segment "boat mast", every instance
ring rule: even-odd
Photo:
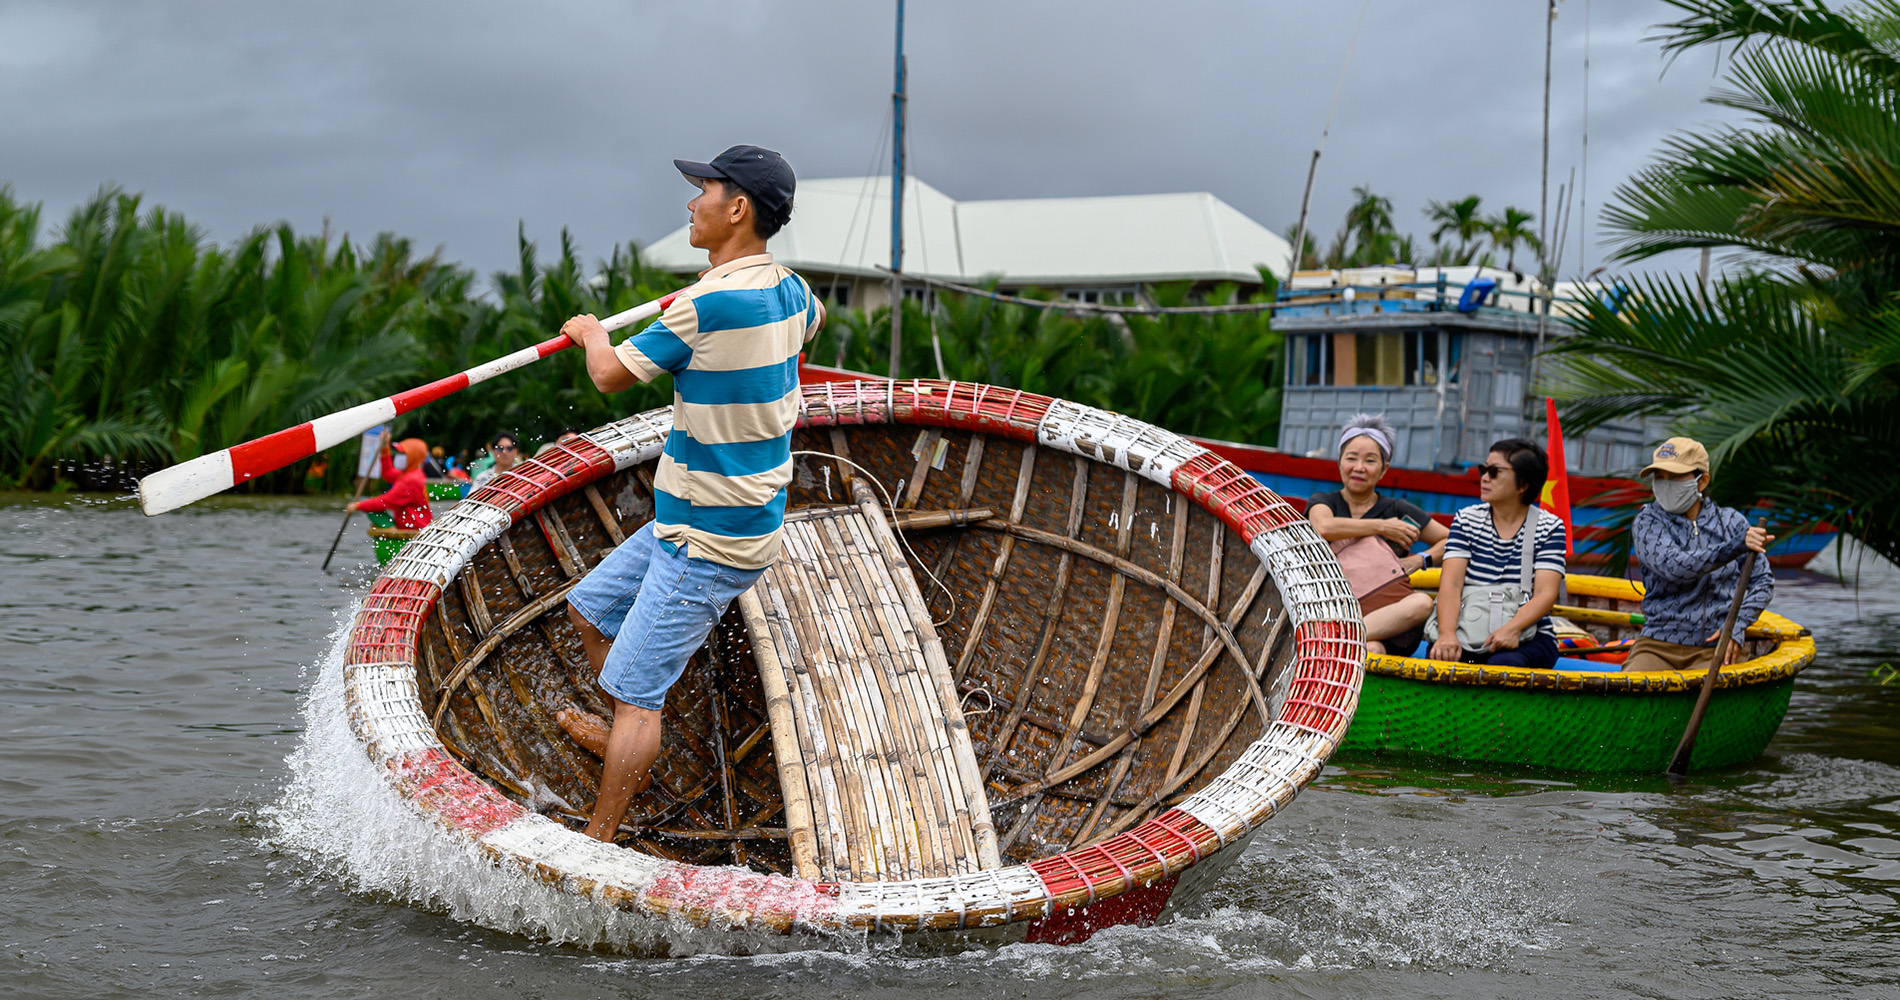
[[[1549,237],[1554,233],[1548,221],[1549,207],[1548,189],[1550,136],[1550,95],[1553,35],[1559,0],[1547,0],[1546,41],[1546,55],[1544,71],[1542,155],[1540,186],[1539,239],[1540,278],[1542,306],[1539,315],[1535,348],[1532,356],[1525,405],[1528,413],[1533,407],[1532,401],[1537,394],[1542,355],[1545,345],[1553,294],[1552,286],[1556,277]]]
[[[891,194],[891,265],[890,311],[891,334],[889,378],[898,378],[901,352],[902,298],[902,214],[904,179],[905,119],[906,101],[905,88],[906,78],[903,42],[904,0],[896,0],[896,19],[893,104],[893,144]]]
[[[1539,252],[1546,274],[1540,275],[1548,293],[1548,285],[1556,276],[1549,273],[1550,249],[1549,205],[1548,188],[1550,151],[1550,99],[1553,33],[1558,11],[1558,0],[1547,0],[1546,43],[1546,55],[1544,71],[1542,149],[1542,163],[1540,177]],[[1547,293],[1544,312],[1548,314],[1549,302]]]

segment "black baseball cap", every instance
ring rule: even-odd
[[[679,171],[689,178],[728,180],[738,185],[756,201],[761,216],[768,219],[781,215],[791,204],[795,189],[795,177],[791,167],[778,152],[753,145],[735,145],[722,152],[708,163],[678,159],[673,161]]]

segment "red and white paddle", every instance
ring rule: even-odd
[[[525,366],[565,349],[573,342],[562,335],[429,384],[317,418],[309,422],[168,467],[141,479],[137,487],[142,510],[149,516],[174,510],[352,439],[375,426],[475,384]],[[658,316],[676,296],[677,292],[600,320],[609,332]]]

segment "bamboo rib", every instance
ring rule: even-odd
[[[1188,710],[1184,719],[1168,768],[1164,773],[1164,782],[1173,778],[1183,764],[1196,727],[1205,692],[1205,682],[1197,682],[1193,690]],[[1220,586],[1224,548],[1224,527],[1217,527],[1211,537],[1210,544],[1208,590],[1210,606],[1215,604]],[[1203,644],[1212,640],[1211,630],[1204,628]]]
[[[902,509],[914,509],[921,498],[927,477],[932,468],[932,459],[938,443],[942,436],[942,429],[933,427],[923,432],[921,438],[921,454],[918,458],[909,484],[899,505]]]
[[[958,488],[956,505],[958,509],[968,508],[976,486],[986,445],[986,437],[980,434],[973,434],[970,438],[964,459],[963,469]],[[942,546],[942,550],[932,569],[933,575],[939,579],[944,579],[950,565],[961,548],[964,537],[960,534],[947,540]]]
[[[719,780],[725,825],[728,830],[736,828],[740,821],[737,804],[732,787],[734,782],[727,756],[726,738],[729,723],[725,702],[723,686],[719,684],[712,663],[706,660],[704,670],[712,717],[712,733],[715,757],[715,768]],[[732,845],[732,862],[742,867],[746,861],[743,847],[736,839]]]
[[[1127,578],[1125,574],[1117,573],[1112,577],[1099,636],[1082,689],[1076,699],[1061,738],[1053,748],[1045,776],[1059,771],[1068,760],[1071,750],[1099,692],[1101,681],[1109,659],[1118,625]],[[1132,527],[1140,481],[1132,472],[1124,473],[1124,487],[1117,528],[1116,556],[1125,560],[1132,537]],[[1038,793],[1024,803],[1014,826],[1004,839],[1005,844],[1013,843],[1034,820],[1040,810],[1042,796]]]
[[[1144,733],[1168,714],[1185,694],[1201,691],[1205,675],[1225,652],[1232,654],[1237,647],[1230,647],[1216,636],[1210,639],[1196,663],[1170,691],[1134,724],[1090,754],[1048,777],[1047,782],[1015,790],[1008,802],[1070,779],[1093,767]],[[1222,634],[1231,635],[1231,628],[1239,623],[1257,595],[1268,574],[1263,565],[1258,569],[1225,621]],[[1202,615],[1207,610],[1192,602],[1182,602]],[[1190,712],[1198,711],[1198,698],[1190,704]],[[1241,654],[1243,663],[1249,661]]]
[[[1090,557],[1148,585],[1165,591],[1177,601],[1193,610],[1214,629],[1217,637],[1234,654],[1250,687],[1250,694],[1265,723],[1271,719],[1264,695],[1244,667],[1251,660],[1240,647],[1232,632],[1210,611],[1174,584],[1138,565],[1071,538],[1018,525],[981,522],[978,527],[1005,532],[1061,549],[1065,552]]]
[[[522,595],[523,601],[534,601],[536,591],[523,567],[508,531],[504,531],[497,539],[497,546],[501,552],[512,577]]]
[[[550,546],[563,570],[570,577],[585,575],[589,567],[566,528],[565,524],[554,505],[550,504],[537,510],[534,515],[550,542]]]
[[[912,511],[896,512],[881,518],[898,531],[917,531],[956,526],[965,526],[995,517],[994,511],[989,508],[932,511]]]
[[[481,635],[485,636],[493,629],[493,623],[488,611],[485,596],[470,567],[458,575],[458,586],[470,619]]]
[[[1127,827],[1134,816],[1158,804],[1197,776],[1216,758],[1246,714],[1247,704],[1237,704],[1218,734],[1190,769],[1169,777],[1159,789],[1143,799],[1142,804],[1121,817],[1104,832],[1103,836],[1112,836]],[[1272,650],[1276,646],[1288,616],[1282,613],[1276,620],[1262,646],[1258,664],[1250,668],[1250,676],[1256,677],[1268,669]]]
[[[1001,542],[998,553],[990,569],[983,593],[953,674],[954,680],[960,682],[966,676],[981,645],[981,639],[1001,583],[1006,574],[1014,543],[1013,537],[1005,536]],[[1020,522],[1025,513],[1038,447],[1032,442],[1024,446],[1018,472],[1018,478],[1009,516],[1010,522]]]
[[[475,669],[508,637],[551,608],[565,601],[567,594],[580,581],[572,580],[543,596],[534,600],[511,616],[486,635],[470,653],[464,655],[456,648],[459,644],[452,634],[452,629],[445,626],[443,630],[458,661],[442,691],[442,699],[431,725],[440,728],[443,708],[457,687],[469,679]]]
[[[590,484],[584,488],[583,493],[592,508],[603,528],[616,546],[624,543],[626,536],[617,518],[594,484]]]
[[[1053,646],[1057,625],[1063,612],[1074,554],[1065,548],[1059,558],[1048,604],[1044,614],[1037,650],[1018,684],[1016,704],[995,737],[992,760],[1008,756],[1010,745],[1033,698],[1036,683]],[[1068,537],[1049,535],[1070,542],[1080,527],[1085,508],[1089,461],[1078,456],[1074,459],[1075,465],[1069,511],[1065,529]],[[1012,840],[1006,836],[999,845],[999,851],[1007,852]]]
[[[1135,757],[1143,742],[1142,736],[1134,736],[1122,751],[1108,780],[1070,844],[1071,848],[1088,842],[1089,836],[1100,821],[1132,768]],[[1157,631],[1155,647],[1137,710],[1137,717],[1144,716],[1152,708],[1167,658],[1177,605],[1170,601],[1164,602]],[[1184,562],[1188,507],[1186,503],[1175,504],[1169,554],[1167,579],[1178,586]]]

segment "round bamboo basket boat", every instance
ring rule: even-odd
[[[1370,657],[1359,708],[1344,745],[1345,750],[1589,772],[1663,771],[1672,758],[1705,677],[1705,670],[1619,673],[1617,647],[1640,634],[1642,584],[1628,580],[1573,574],[1567,577],[1568,599],[1556,609],[1576,647],[1560,650],[1573,666],[1586,666],[1578,658],[1602,659],[1598,669],[1536,670],[1455,663],[1391,655]],[[1721,669],[1693,751],[1690,767],[1699,771],[1744,763],[1758,757],[1786,715],[1795,676],[1814,661],[1815,645],[1808,630],[1771,611],[1747,630],[1746,660]],[[1439,570],[1412,574],[1416,589],[1437,591]]]
[[[994,864],[955,864],[912,878],[863,876],[801,877],[788,818],[815,808],[781,786],[799,744],[775,728],[754,645],[770,641],[731,611],[668,696],[661,763],[611,846],[581,836],[601,765],[553,721],[564,704],[610,715],[564,611],[566,590],[652,515],[652,473],[672,423],[666,407],[603,426],[489,481],[406,543],[366,596],[346,641],[344,699],[354,736],[404,799],[496,866],[521,871],[580,897],[675,924],[767,934],[895,931],[964,940],[1074,942],[1114,924],[1151,922],[1192,901],[1320,771],[1347,732],[1363,681],[1363,622],[1336,560],[1300,513],[1237,467],[1188,439],[1129,418],[1049,397],[976,384],[919,380],[803,385],[787,519],[847,500],[854,473],[882,487],[910,552],[901,558],[931,604],[916,626],[926,643],[937,642],[968,733]],[[874,814],[889,799],[867,790],[842,806]],[[876,732],[836,735],[872,753]]]

